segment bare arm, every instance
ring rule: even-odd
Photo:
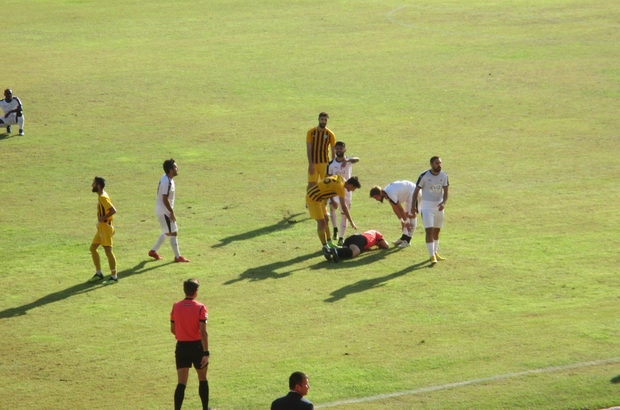
[[[171,322],[171,326],[170,329],[172,334],[176,335],[175,327],[175,323],[173,322]]]
[[[385,239],[381,239],[377,244],[378,247],[383,249],[387,249],[389,248],[389,244]]]
[[[312,150],[312,145],[311,141],[306,143],[307,147],[307,151],[308,167],[308,174],[313,174],[315,170],[314,169],[313,159]]]
[[[351,225],[357,231],[357,227],[353,221],[352,221],[350,213],[344,197],[339,197],[339,201],[341,205],[341,210],[347,218]]]
[[[447,187],[444,187],[443,197],[443,201],[440,203],[438,207],[441,212],[444,209],[449,196],[449,194],[448,190],[449,186],[445,186]]]
[[[203,348],[203,351],[206,352],[209,350],[208,335],[206,324],[206,322],[200,322],[200,330],[201,340]],[[203,356],[201,363],[201,368],[204,368],[209,362],[209,356]]]
[[[172,221],[176,221],[176,216],[175,218],[174,212],[168,198],[168,195],[162,195],[162,201],[167,210],[170,212],[170,220]]]
[[[116,209],[113,207],[111,207],[105,215],[101,216],[98,218],[99,222],[103,222],[116,213]]]
[[[351,158],[347,158],[346,161],[347,162],[354,164],[360,161],[361,160],[357,157],[349,157]]]
[[[412,201],[412,207],[413,217],[415,218],[419,212],[418,207],[418,199],[420,188],[421,187],[416,186],[416,187],[413,194]]]

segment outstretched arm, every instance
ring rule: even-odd
[[[342,213],[346,216],[352,227],[357,231],[357,227],[353,221],[350,214],[346,201],[344,197],[339,197],[339,201],[341,205],[341,209]]]

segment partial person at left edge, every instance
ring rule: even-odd
[[[12,90],[7,88],[4,92],[4,99],[0,101],[0,106],[4,114],[4,115],[0,117],[0,127],[6,127],[7,134],[11,134],[11,125],[19,124],[19,136],[24,136],[24,122],[23,107],[20,99],[12,94]]]

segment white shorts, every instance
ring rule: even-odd
[[[347,208],[350,209],[351,207],[351,195],[346,195],[345,197],[345,201],[347,205]],[[333,202],[336,204],[340,205],[339,197],[335,196],[337,197],[332,197],[331,200]],[[338,210],[342,210],[343,209],[339,206]],[[349,191],[348,193],[350,193]],[[341,212],[342,214],[342,211]]]
[[[176,221],[171,221],[168,215],[164,214],[157,214],[157,217],[161,227],[163,233],[165,234],[174,233],[178,231],[178,229]]]
[[[1,119],[3,124],[0,124],[2,127],[10,125],[14,125],[18,124],[23,127],[24,122],[24,118],[23,114],[19,117],[17,117],[17,113],[12,113],[7,117],[5,118],[3,114],[0,114],[0,121]]]
[[[442,228],[444,221],[444,211],[439,211],[438,207],[439,203],[428,203],[422,202],[420,213],[421,213],[423,222],[425,228]]]

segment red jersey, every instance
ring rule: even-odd
[[[190,298],[187,298],[174,304],[171,313],[170,321],[175,323],[175,336],[178,341],[197,341],[201,340],[200,329],[199,323],[202,322],[206,323],[208,318],[208,311],[206,306]]]
[[[367,243],[363,250],[365,250],[369,249],[374,246],[385,237],[378,231],[374,230],[370,230],[362,233],[363,236],[367,239]]]

